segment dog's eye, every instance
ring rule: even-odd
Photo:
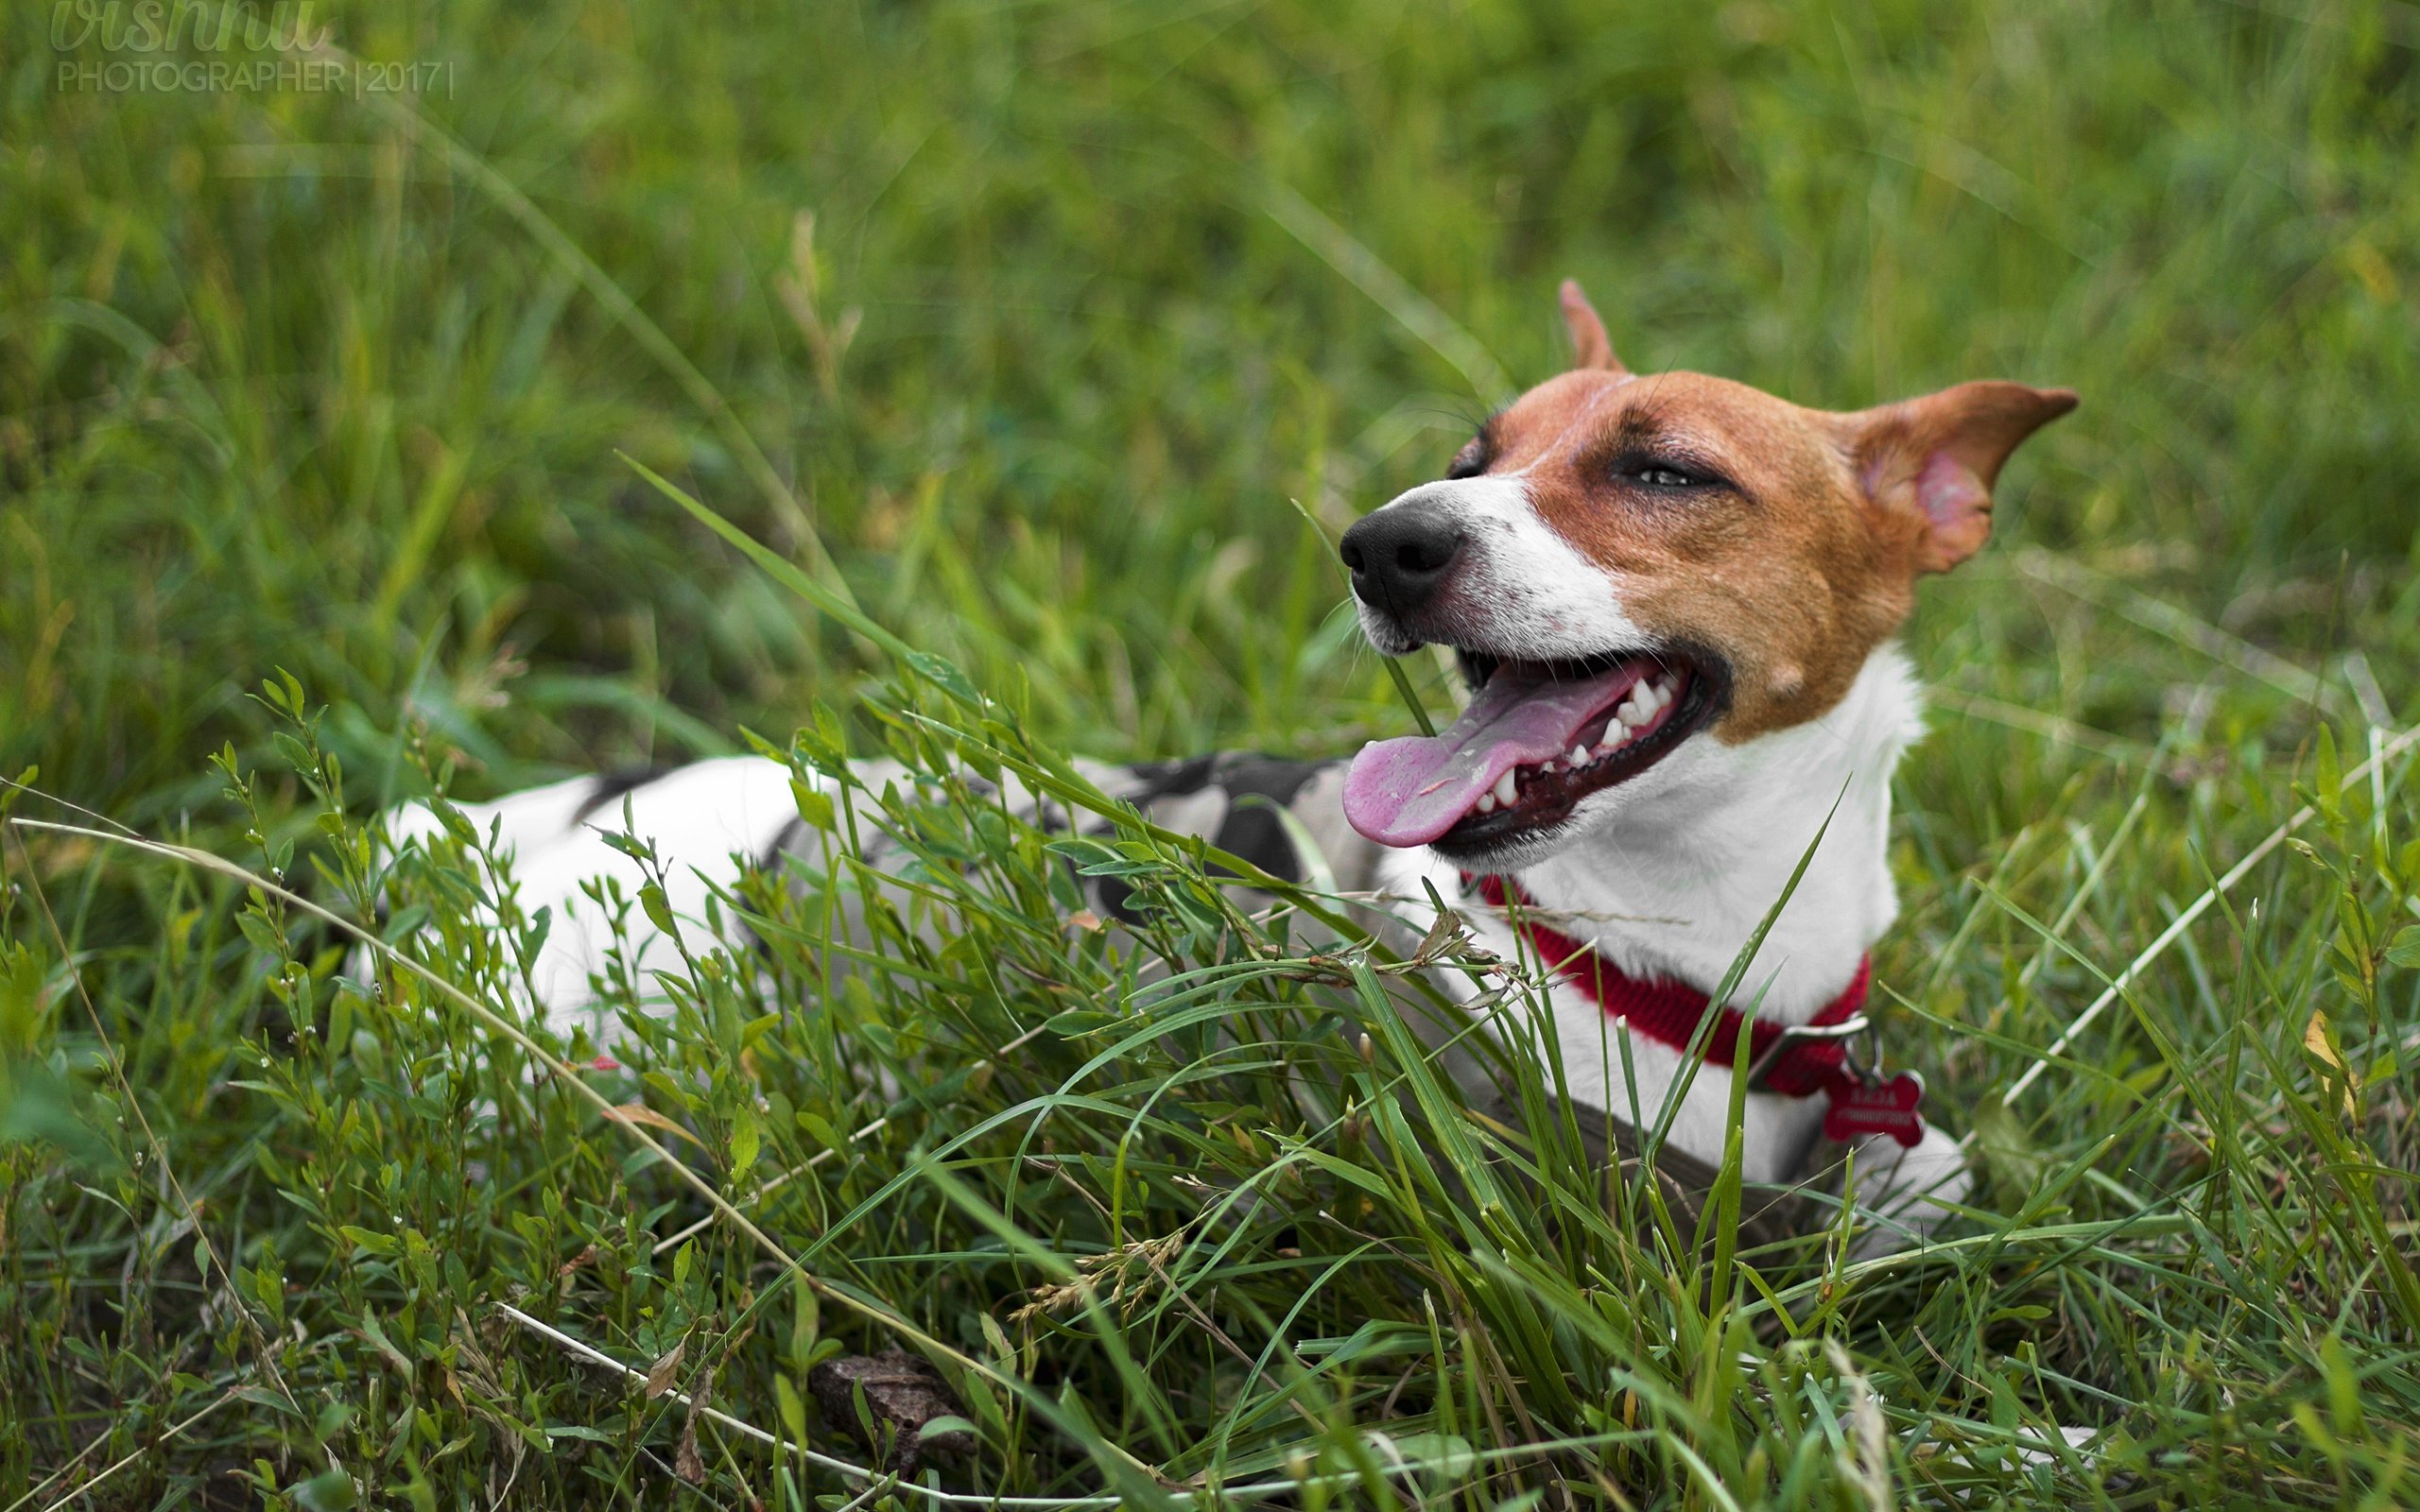
[[[1621,475],[1651,488],[1675,490],[1700,487],[1712,480],[1666,463],[1651,461],[1629,463],[1618,470]]]

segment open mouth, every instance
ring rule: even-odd
[[[1482,852],[1562,824],[1584,798],[1635,778],[1682,744],[1720,711],[1729,680],[1720,660],[1665,649],[1573,661],[1526,662],[1461,651],[1461,661],[1475,686],[1472,701],[1453,726],[1438,734],[1374,742],[1354,758],[1343,791],[1346,817],[1362,835],[1393,848],[1432,844],[1447,851]]]

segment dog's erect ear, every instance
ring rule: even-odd
[[[1574,347],[1574,368],[1583,369],[1600,369],[1619,374],[1628,371],[1615,352],[1602,321],[1576,280],[1566,279],[1561,286],[1560,299],[1563,315]]]
[[[1991,531],[1992,489],[2003,464],[2018,444],[2041,426],[2077,407],[2078,396],[2068,389],[2041,389],[2011,382],[1969,382],[1917,399],[1840,417],[1857,477],[1867,495],[1877,507],[1915,522],[1922,532],[1915,565],[1923,572],[1945,572],[1982,547]]]

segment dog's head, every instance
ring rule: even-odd
[[[1472,868],[1529,864],[1706,765],[1830,711],[1907,617],[1918,576],[1949,569],[1980,548],[1989,534],[1993,485],[2006,457],[2033,430],[2075,407],[2074,393],[2002,382],[1968,383],[1919,399],[1847,414],[1806,409],[1743,385],[1694,372],[1629,373],[1576,283],[1562,296],[1579,363],[1488,421],[1441,480],[1411,490],[1354,525],[1341,544],[1368,639],[1390,656],[1433,643],[1455,648],[1475,688],[1470,709],[1443,734],[1374,744],[1357,758],[1346,787],[1347,814],[1365,835],[1393,846],[1426,844]]]

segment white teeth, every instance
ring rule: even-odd
[[[1591,759],[1587,747],[1581,745],[1575,745],[1568,757],[1571,765],[1576,768],[1587,765]]]
[[[1494,786],[1493,795],[1499,804],[1509,805],[1516,801],[1516,785],[1515,775],[1512,770],[1507,770]]]
[[[1668,679],[1648,679],[1636,685],[1616,712],[1616,717],[1621,724],[1632,729],[1641,727],[1652,721],[1673,699],[1675,691]]]
[[[1498,806],[1495,795],[1492,791],[1481,795],[1476,805],[1478,812],[1484,814],[1493,812]]]

